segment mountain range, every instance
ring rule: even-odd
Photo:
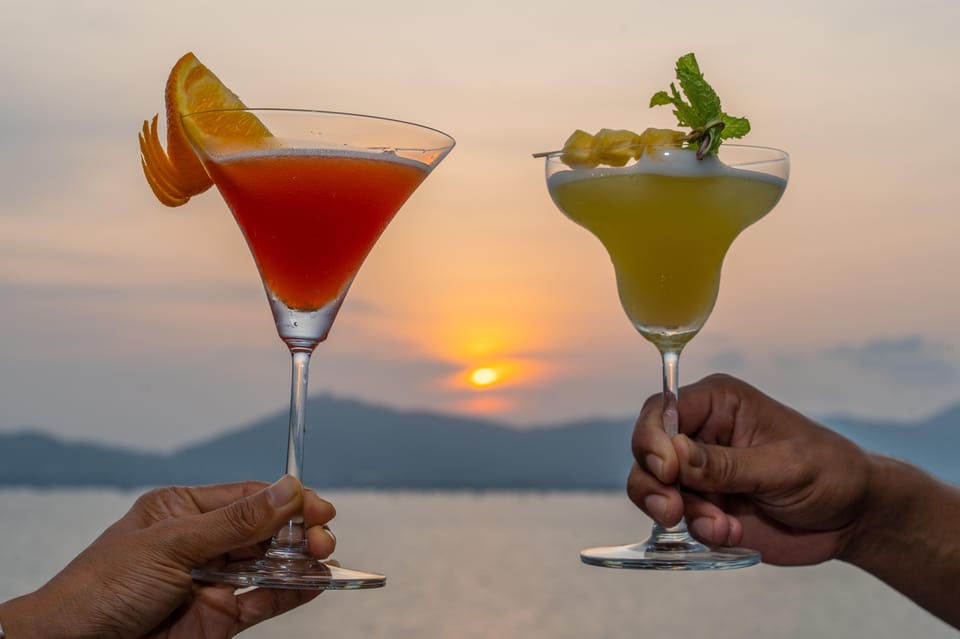
[[[311,429],[305,440],[304,483],[319,488],[458,490],[622,490],[631,464],[630,439],[634,419],[593,419],[527,429],[514,428],[492,421],[420,411],[402,411],[344,398],[317,396],[310,399],[307,408]],[[208,440],[168,453],[146,453],[94,443],[68,442],[33,430],[0,435],[0,486],[72,487],[91,486],[126,488],[172,484],[200,484],[250,479],[273,480],[282,472],[286,455],[287,413],[280,413]],[[866,448],[909,460],[948,481],[960,484],[960,466],[955,459],[960,448],[960,410],[960,405],[917,423],[881,422],[838,417],[820,420]]]

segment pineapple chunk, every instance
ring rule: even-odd
[[[647,128],[639,137],[638,153],[637,157],[645,153],[649,153],[653,151],[654,147],[661,146],[670,146],[679,145],[685,136],[683,132],[670,129]]]
[[[591,168],[601,164],[617,167],[622,167],[633,159],[639,159],[643,154],[652,152],[655,147],[681,145],[686,135],[682,132],[669,129],[648,128],[640,135],[626,129],[611,129],[603,128],[595,136],[579,129],[570,135],[563,146],[561,160],[571,168]]]
[[[570,135],[563,146],[561,159],[567,165],[575,168],[580,167],[594,167],[599,163],[594,152],[594,136],[582,130],[578,129]]]
[[[628,130],[616,130],[603,128],[597,133],[594,139],[594,147],[597,159],[602,163],[617,167],[622,166],[635,157],[635,147],[640,141],[640,136]]]

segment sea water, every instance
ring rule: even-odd
[[[839,562],[804,568],[757,567],[712,573],[673,573],[612,570],[581,565],[577,554],[583,547],[637,541],[649,532],[650,522],[619,493],[495,493],[327,492],[339,513],[332,525],[339,539],[336,557],[346,566],[388,575],[385,589],[326,593],[304,607],[245,632],[243,638],[416,638],[633,639],[638,637],[724,639],[760,638],[795,639],[854,637],[899,639],[915,635],[930,639],[956,637],[958,633],[867,574]],[[0,601],[28,591],[43,583],[133,504],[137,492],[0,490]]]

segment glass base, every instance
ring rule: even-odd
[[[253,587],[308,590],[347,590],[366,589],[383,587],[386,582],[385,576],[342,568],[336,564],[310,558],[280,559],[265,557],[260,559],[231,562],[221,567],[195,569],[190,574],[197,581],[226,583],[241,587]]]
[[[673,570],[721,570],[748,567],[759,563],[761,559],[760,553],[751,549],[726,547],[711,548],[693,539],[684,527],[668,531],[655,526],[653,535],[645,542],[629,545],[591,548],[580,552],[581,561],[589,565],[622,569]]]

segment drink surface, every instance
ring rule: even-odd
[[[352,280],[370,250],[396,212],[428,174],[427,165],[397,157],[389,152],[347,152],[311,150],[265,150],[236,154],[207,161],[207,170],[233,213],[253,254],[266,287],[291,309],[308,311],[318,309],[335,300]]]
[[[580,169],[556,172],[548,178],[548,188],[556,204],[567,216],[596,235],[605,246],[616,270],[619,295],[624,309],[637,329],[653,342],[686,342],[703,326],[716,301],[723,257],[737,234],[771,210],[782,195],[786,181],[764,173],[732,168],[713,156],[698,161],[692,152],[674,150],[667,156],[644,157],[631,167]]]

